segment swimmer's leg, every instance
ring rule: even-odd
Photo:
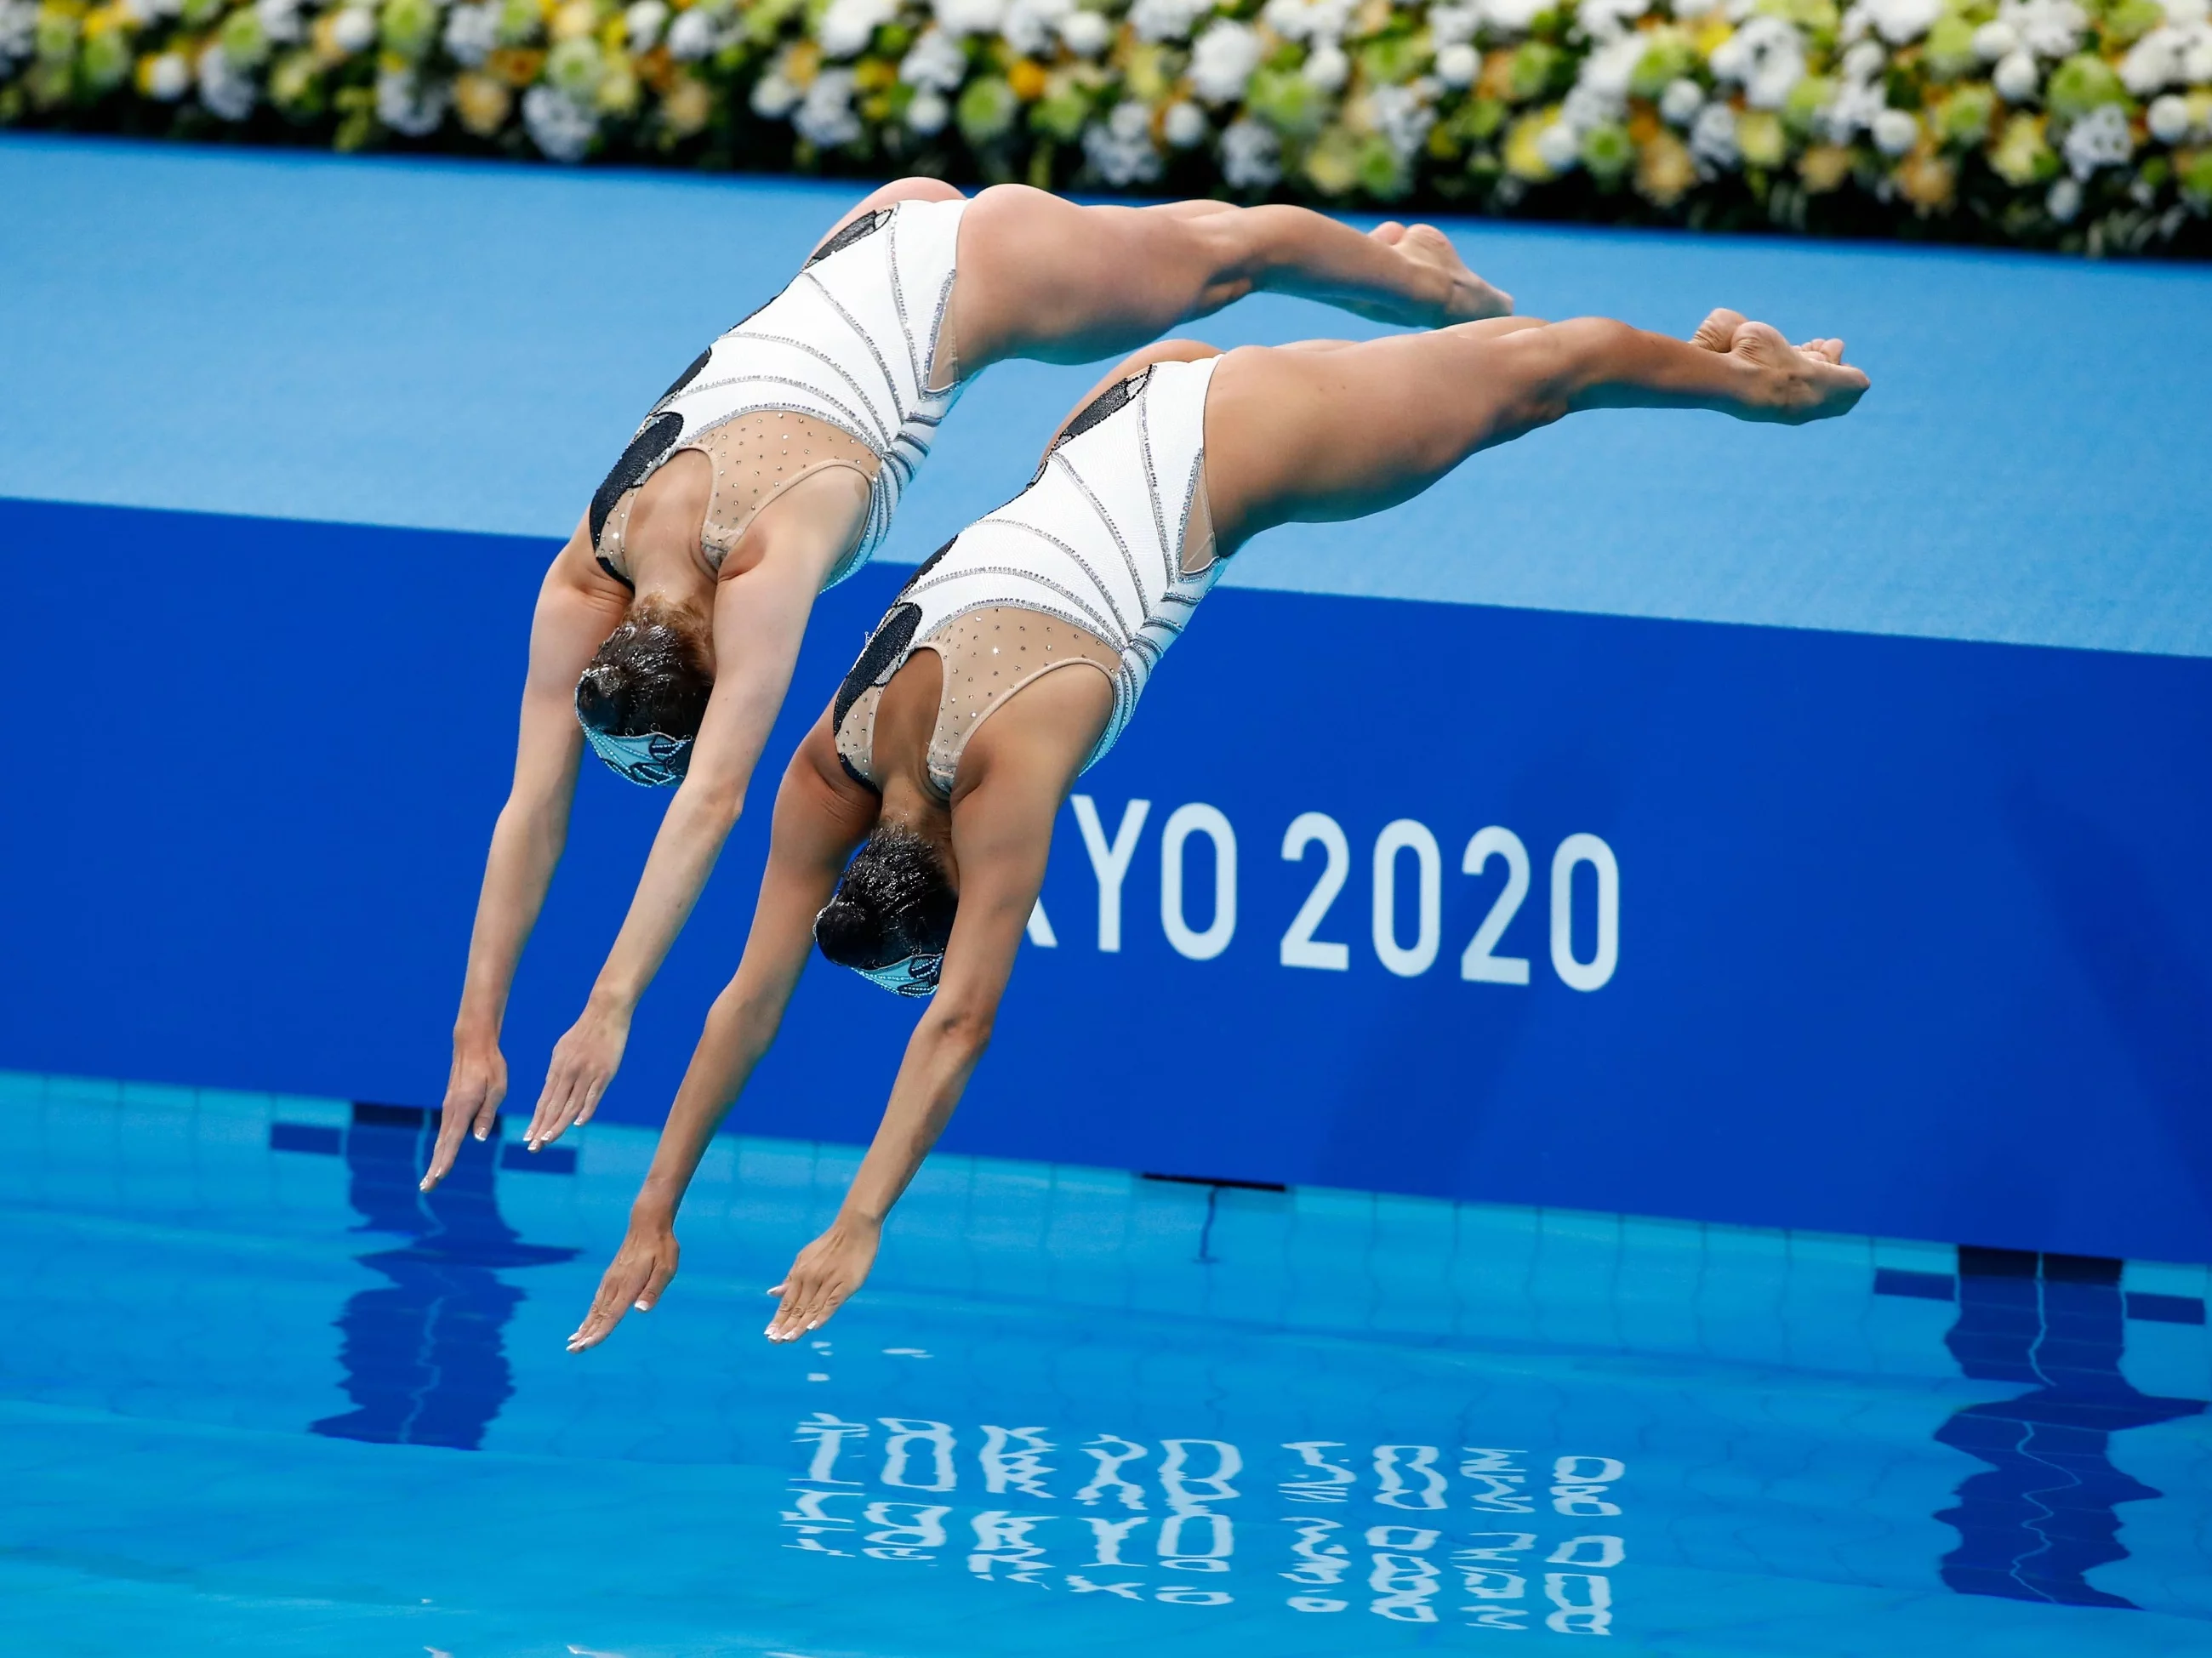
[[[981,191],[963,218],[952,313],[964,373],[1012,356],[1074,363],[1121,354],[1255,290],[1316,298],[1377,319],[1425,326],[1509,312],[1511,301],[1468,270],[1441,233],[1419,226],[1389,242],[1307,210],[1276,205],[1244,209],[1210,201],[1151,208],[1084,207],[1024,186],[1004,185]]]
[[[1212,378],[1206,416],[1208,477],[1215,523],[1224,548],[1284,521],[1341,521],[1379,511],[1419,494],[1469,456],[1581,410],[1607,407],[1701,408],[1748,419],[1798,423],[1846,413],[1867,387],[1866,376],[1841,364],[1841,341],[1821,339],[1793,348],[1772,328],[1717,311],[1692,340],[1673,339],[1601,318],[1553,324],[1510,318],[1317,350],[1248,349],[1230,353]]]

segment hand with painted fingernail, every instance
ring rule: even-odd
[[[577,1353],[600,1344],[629,1311],[649,1312],[677,1272],[680,1248],[672,1229],[672,1217],[641,1215],[634,1210],[629,1232],[615,1259],[607,1270],[586,1317],[568,1339],[568,1351]]]
[[[555,1046],[543,1090],[526,1135],[526,1148],[532,1152],[559,1139],[568,1127],[588,1122],[622,1062],[630,1024],[628,1011],[613,1011],[594,1005],[591,1005]]]
[[[483,1141],[491,1131],[507,1089],[507,1066],[495,1032],[457,1028],[440,1128],[429,1167],[419,1185],[422,1191],[432,1189],[449,1173],[456,1159],[465,1133]]]
[[[781,1301],[764,1333],[770,1341],[793,1341],[822,1327],[863,1283],[871,1270],[879,1243],[880,1223],[866,1218],[841,1215],[828,1230],[801,1250],[781,1283],[765,1292]]]

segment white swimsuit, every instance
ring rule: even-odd
[[[714,465],[716,481],[702,542],[715,567],[754,513],[800,477],[829,465],[866,469],[872,483],[868,520],[854,548],[831,572],[825,586],[845,579],[881,544],[898,501],[960,390],[955,348],[944,326],[956,274],[957,235],[966,201],[902,202],[856,218],[824,244],[781,294],[714,342],[654,406],[592,499],[590,525],[593,551],[611,575],[630,581],[621,540],[635,490],[676,452],[697,448]],[[736,502],[724,501],[725,473],[739,491]]]
[[[944,689],[927,762],[932,784],[949,798],[961,750],[981,722],[1024,683],[1063,666],[1091,665],[1113,681],[1114,709],[1085,767],[1104,756],[1127,724],[1151,672],[1218,576],[1204,477],[1204,411],[1215,359],[1158,362],[1109,387],[1069,422],[1024,493],[964,531],[915,571],[840,689],[832,713],[840,755],[849,772],[873,787],[881,786],[872,754],[874,714],[881,690],[916,649],[934,649],[945,661]]]

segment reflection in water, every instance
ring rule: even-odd
[[[360,1230],[396,1234],[411,1242],[361,1257],[362,1263],[389,1279],[389,1286],[354,1294],[338,1321],[346,1391],[356,1408],[310,1424],[316,1434],[374,1442],[423,1444],[474,1450],[514,1389],[502,1333],[525,1293],[501,1280],[499,1270],[568,1260],[576,1250],[524,1243],[498,1213],[495,1182],[498,1135],[483,1144],[466,1139],[453,1173],[430,1193],[417,1190],[434,1122],[417,1109],[357,1104],[345,1144],[351,1204],[362,1218]]]
[[[1396,1623],[1601,1636],[1615,1632],[1616,1576],[1629,1554],[1617,1494],[1628,1464],[1612,1456],[1487,1447],[1304,1441],[1249,1448],[1209,1437],[1144,1439],[891,1416],[848,1420],[819,1410],[795,1425],[807,1467],[792,1477],[779,1521],[790,1551],[896,1564],[962,1564],[972,1578],[1121,1601],[1220,1607],[1243,1600],[1274,1600],[1298,1615],[1364,1612]]]
[[[2069,1604],[2128,1607],[2134,1603],[2090,1586],[2086,1572],[2124,1558],[2115,1505],[2164,1495],[2114,1467],[2108,1453],[2111,1434],[2202,1412],[2204,1401],[2146,1396],[2121,1374],[2124,1313],[2118,1261],[1962,1247],[1960,1253],[1959,1315],[1945,1342],[1967,1377],[2034,1385],[2015,1399],[1961,1408],[1936,1432],[1937,1440],[1992,1465],[1959,1486],[1957,1505],[1935,1516],[1959,1530],[1962,1542],[1942,1564],[1943,1581],[1960,1593]]]

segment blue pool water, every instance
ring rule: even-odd
[[[1246,1191],[1049,1165],[936,1159],[896,1217],[876,1279],[817,1341],[770,1349],[761,1291],[834,1206],[856,1153],[789,1141],[719,1141],[684,1216],[684,1271],[660,1309],[581,1357],[562,1350],[622,1226],[651,1134],[601,1126],[536,1159],[509,1142],[471,1147],[453,1181],[419,1198],[423,1117],[393,1107],[0,1077],[0,1632],[11,1653],[727,1655],[795,1658],[1127,1651],[1306,1655],[1575,1648],[1658,1654],[2183,1654],[2212,1647],[2212,1373],[2203,1270],[1304,1190]]]

